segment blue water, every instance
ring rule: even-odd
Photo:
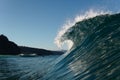
[[[102,15],[98,16],[78,22],[72,27],[67,30],[61,38],[62,41],[69,40],[70,40],[74,43],[71,49],[66,53],[68,55],[63,56],[62,59],[59,60],[55,66],[48,71],[47,75],[44,76],[43,80],[120,80],[120,14],[114,14],[110,15],[109,14],[105,15]]]
[[[114,14],[110,15],[108,14],[106,15],[102,15],[94,17],[89,19],[85,19],[82,21],[78,22],[72,27],[66,31],[62,37],[61,36],[62,41],[69,40],[73,41],[73,45],[71,49],[61,56],[60,57],[56,56],[36,57],[27,57],[29,58],[23,57],[12,56],[10,57],[0,57],[0,79],[3,80],[120,80],[120,14]]]
[[[47,56],[41,57],[43,56],[33,57],[27,57],[13,56],[7,55],[9,56],[2,56],[4,55],[0,56],[0,80],[36,80],[36,78],[39,78],[44,76],[44,75],[50,67],[54,64],[53,61],[57,59],[56,58],[60,57],[58,56]]]

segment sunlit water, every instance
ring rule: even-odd
[[[45,74],[46,70],[54,64],[53,61],[56,60],[57,57],[59,57],[59,56],[55,56],[56,55],[52,56],[46,56],[32,57],[28,57],[12,56],[0,56],[0,80],[29,80],[34,79],[40,77],[38,78],[45,76],[42,74]]]

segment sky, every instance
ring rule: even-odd
[[[10,40],[21,46],[26,46],[38,48],[42,48],[50,50],[58,50],[57,46],[54,44],[54,40],[57,35],[59,31],[66,21],[73,18],[77,15],[82,14],[90,9],[98,10],[111,11],[114,13],[119,12],[120,12],[120,0],[0,0],[0,34],[2,34],[6,35],[9,39]]]

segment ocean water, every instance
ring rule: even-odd
[[[58,55],[50,56],[44,56],[32,57],[28,57],[12,56],[9,55],[5,56],[1,55],[0,58],[0,80],[36,80],[36,78],[38,78],[43,77],[49,68],[54,64],[53,61],[57,59],[56,58],[60,57]]]
[[[73,45],[71,49],[62,57],[58,61],[48,72],[47,75],[43,76],[45,77],[40,79],[47,80],[120,80],[120,14],[106,14],[104,15],[100,15],[92,18],[81,20],[83,21],[78,22],[67,30],[61,37],[61,41],[70,40],[73,42]]]
[[[14,56],[11,58],[7,58],[2,56],[0,59],[0,76],[1,80],[50,80],[120,80],[120,14],[104,14],[106,15],[101,15],[82,20],[78,22],[67,30],[61,37],[61,41],[71,40],[73,43],[73,45],[70,50],[69,50],[64,54],[59,57],[59,56],[38,57],[28,58],[23,58]]]

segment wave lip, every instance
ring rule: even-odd
[[[111,12],[109,11],[105,11],[99,10],[101,11],[95,11],[92,9],[88,10],[90,11],[84,12],[86,13],[82,15],[78,15],[72,20],[70,20],[66,21],[66,22],[62,27],[62,28],[58,33],[58,34],[55,39],[55,44],[60,48],[65,44],[63,43],[67,43],[68,47],[68,49],[72,49],[70,48],[72,47],[74,43],[70,40],[67,39],[64,34],[67,32],[71,32],[71,28],[70,30],[71,27],[76,27],[74,25],[78,22],[80,22],[87,19],[92,18],[96,16],[107,14],[111,14]],[[81,32],[81,34],[82,34],[82,33]]]
[[[120,80],[120,75],[119,77],[120,71],[120,13],[116,14],[109,14],[101,15],[91,18],[82,20],[82,21],[76,23],[74,26],[69,28],[61,37],[63,41],[66,40],[70,40],[74,43],[71,50],[69,50],[68,54],[58,61],[49,71],[44,77],[45,80],[47,79],[48,80]]]

